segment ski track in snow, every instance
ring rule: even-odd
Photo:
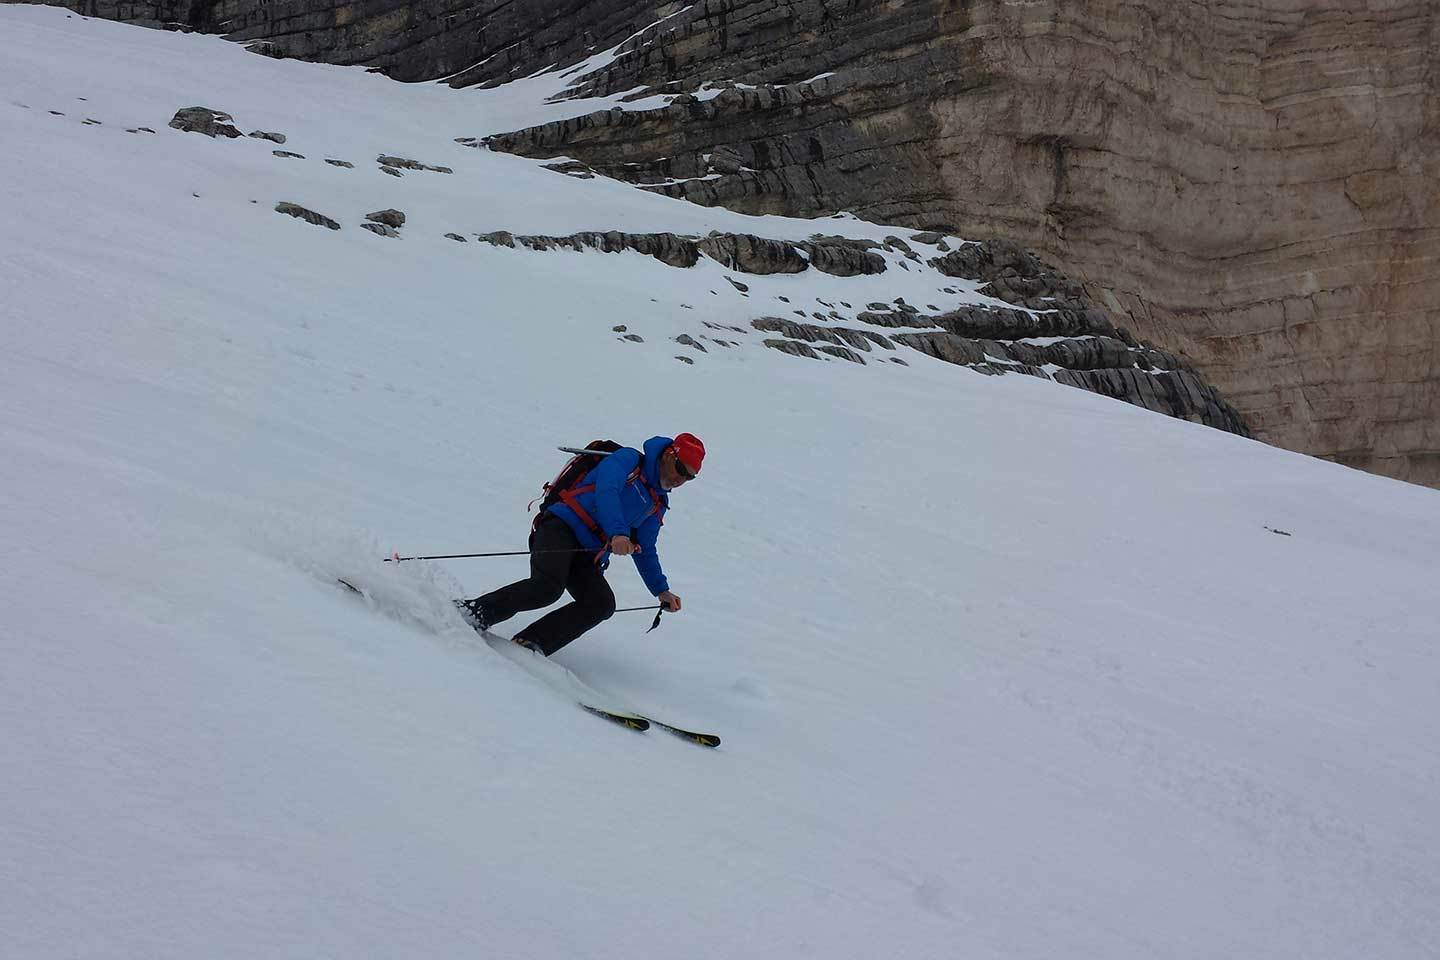
[[[1440,649],[1440,496],[1027,377],[984,377],[902,350],[910,366],[808,362],[704,326],[885,299],[949,308],[979,299],[972,284],[895,268],[880,277],[745,276],[746,299],[713,261],[678,271],[636,254],[540,253],[445,240],[445,232],[738,231],[778,238],[910,235],[845,215],[814,222],[701,208],[453,142],[594,109],[594,102],[543,101],[575,78],[559,69],[491,91],[393,83],[363,70],[265,59],[216,38],[143,30],[40,7],[0,6],[0,126],[10,163],[0,194],[10,227],[0,241],[0,523],[8,532],[0,592],[0,958],[185,958],[462,956],[1134,958],[1431,958],[1440,939]],[[473,635],[450,604],[521,576],[525,558],[385,564],[384,556],[513,549],[525,542],[526,504],[563,459],[554,446],[685,430],[703,436],[710,452],[701,480],[676,492],[660,551],[684,610],[647,635],[648,616],[619,614],[555,658],[603,692],[726,739],[719,752],[628,733],[568,707]],[[165,126],[181,106],[230,111],[240,129],[286,132],[290,160],[261,140],[214,141]],[[408,214],[399,241],[358,229],[364,214],[393,206]],[[337,233],[274,213],[277,200],[298,202],[340,220]],[[649,600],[623,559],[609,574],[622,606]],[[379,155],[396,154],[456,171],[384,176]],[[671,338],[714,333],[742,345],[692,353]]]

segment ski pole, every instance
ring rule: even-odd
[[[667,609],[663,603],[656,605],[644,606],[616,609],[616,613],[624,612],[656,610],[656,614],[654,620],[646,633],[650,632],[657,628],[660,624],[661,617]]]
[[[561,451],[574,454],[587,454],[602,457],[606,457],[611,455],[611,451],[592,450],[590,449],[561,446],[557,448]]]
[[[537,554],[591,552],[588,547],[554,549],[492,552],[451,555],[417,556],[401,557],[397,552],[390,557],[384,558],[384,562],[400,562],[410,560],[425,560],[514,556]]]

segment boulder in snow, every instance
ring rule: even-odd
[[[340,224],[332,219],[294,203],[282,201],[276,205],[276,211],[301,219],[313,224],[324,226],[333,230],[340,230]]]
[[[397,229],[402,228],[407,219],[404,213],[395,209],[386,209],[367,214],[365,219]]]
[[[233,118],[227,113],[200,106],[194,106],[181,109],[174,116],[168,125],[173,128],[188,132],[196,132],[213,138],[219,136],[230,138],[238,138],[242,136],[238,129],[231,125]]]

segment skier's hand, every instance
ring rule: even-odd
[[[670,612],[677,612],[681,610],[681,598],[669,591],[665,591],[659,594],[657,598],[666,609]]]
[[[632,542],[629,537],[621,535],[617,535],[611,538],[609,545],[611,552],[618,556],[626,556],[639,552],[639,547]]]

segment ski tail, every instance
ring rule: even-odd
[[[592,714],[638,732],[645,732],[650,728],[651,722],[646,718],[637,715],[617,713],[593,706],[582,701],[576,701],[578,706]]]

